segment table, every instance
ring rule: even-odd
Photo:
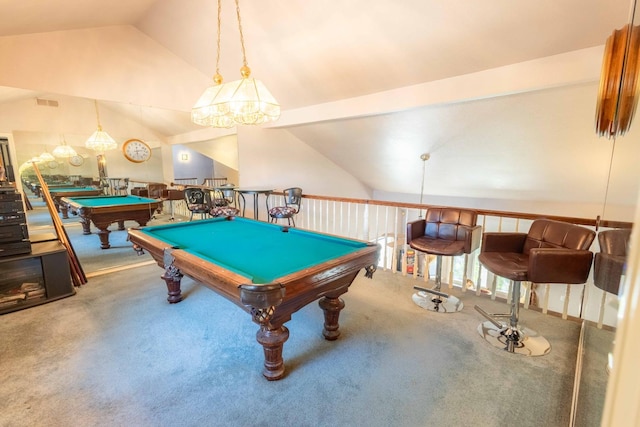
[[[244,195],[247,194],[253,195],[254,219],[259,219],[258,200],[260,194],[265,194],[265,205],[268,210],[268,196],[275,190],[272,188],[250,187],[242,187],[240,188],[235,188],[235,191],[241,196],[242,200],[242,215],[244,216],[245,212],[246,200]]]
[[[252,315],[252,320],[259,325],[257,340],[264,350],[264,377],[271,381],[283,378],[285,370],[282,352],[284,343],[288,338],[289,332],[284,323],[291,319],[292,314],[313,301],[320,299],[319,304],[324,312],[324,337],[328,340],[336,340],[340,334],[338,320],[340,312],[345,305],[340,296],[345,293],[361,269],[365,268],[367,277],[372,277],[377,265],[380,248],[377,244],[338,237],[240,217],[220,217],[193,222],[129,229],[129,237],[137,251],[147,250],[165,271],[162,277],[166,283],[169,303],[179,303],[182,299],[180,284],[183,274],[188,276],[228,299]]]
[[[60,203],[65,205],[75,215],[79,215],[84,235],[91,234],[90,225],[91,221],[99,230],[98,234],[102,249],[110,248],[108,226],[117,221],[119,230],[124,230],[124,221],[129,220],[135,221],[141,226],[145,226],[160,205],[161,201],[149,198],[128,195],[126,196],[73,197],[62,197]]]
[[[62,218],[66,219],[69,218],[67,205],[59,203],[62,197],[89,196],[95,196],[102,195],[103,193],[102,189],[89,186],[69,186],[65,187],[49,187],[49,192],[54,202],[57,211],[62,214]]]
[[[33,193],[38,197],[42,197],[44,202],[44,197],[42,192],[42,188],[40,183],[31,183],[30,187]],[[47,186],[50,190],[51,188],[70,187],[74,185],[74,184],[70,182],[65,182],[67,183],[50,183],[52,184],[47,183]]]

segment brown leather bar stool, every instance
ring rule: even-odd
[[[575,284],[585,283],[590,272],[593,254],[589,249],[595,237],[595,232],[587,228],[563,222],[543,219],[533,221],[528,233],[508,232],[492,232],[483,234],[481,250],[479,261],[490,272],[513,281],[513,288],[510,311],[506,314],[489,314],[478,306],[474,308],[488,320],[478,325],[478,331],[482,337],[494,346],[513,353],[535,356],[547,354],[550,350],[550,343],[534,331],[519,325],[519,311],[521,282]],[[509,318],[509,324],[498,321],[499,318]]]
[[[432,208],[427,210],[424,219],[419,219],[407,224],[407,242],[411,248],[422,253],[436,255],[436,271],[435,286],[431,289],[415,286],[413,288],[419,291],[412,296],[413,301],[421,307],[431,311],[445,313],[460,311],[463,307],[463,303],[457,298],[441,291],[442,276],[442,256],[449,256],[468,255],[479,247],[482,233],[481,226],[476,225],[478,215],[475,211],[453,208]],[[463,287],[466,281],[467,260],[465,256]],[[424,275],[429,274],[425,270]]]
[[[620,285],[621,277],[624,271],[624,266],[626,261],[631,229],[615,229],[613,230],[608,230],[598,233],[598,239],[600,251],[595,254],[594,263],[594,285],[606,292],[618,295]]]

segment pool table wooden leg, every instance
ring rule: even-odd
[[[339,325],[339,318],[340,312],[345,306],[344,301],[338,297],[332,297],[326,296],[319,300],[319,305],[323,310],[325,319],[323,332],[323,336],[328,340],[335,340],[340,336]]]
[[[175,267],[172,264],[165,267],[165,273],[160,277],[165,281],[167,286],[168,294],[167,301],[172,304],[182,301],[181,290],[181,281],[183,274]]]
[[[107,227],[99,227],[98,236],[100,240],[101,245],[101,249],[106,249],[110,248],[109,239],[110,229],[109,231]]]
[[[88,235],[91,234],[90,224],[91,224],[90,218],[82,217],[81,216],[79,222],[80,222],[83,229],[83,233],[84,235]]]
[[[283,324],[278,327],[274,327],[268,323],[262,325],[256,335],[257,341],[263,346],[264,354],[264,363],[263,376],[268,380],[273,381],[281,379],[284,375],[285,370],[284,361],[282,356],[283,350],[283,346],[289,337],[289,331]]]

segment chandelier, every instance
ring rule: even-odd
[[[115,149],[117,148],[117,144],[113,138],[109,134],[102,130],[100,122],[97,100],[94,100],[96,112],[97,122],[97,130],[89,137],[85,143],[85,146],[98,152],[102,152]]]
[[[194,123],[204,126],[224,128],[229,128],[239,124],[246,125],[257,125],[271,121],[276,121],[280,115],[280,106],[262,82],[251,77],[251,71],[247,64],[245,47],[240,15],[239,0],[235,0],[243,60],[243,65],[240,70],[241,79],[228,83],[223,83],[223,78],[219,71],[220,53],[221,13],[221,0],[218,1],[216,73],[213,78],[214,85],[207,88],[192,108],[191,118]]]
[[[53,156],[56,157],[67,158],[72,157],[77,155],[77,152],[70,146],[66,142],[63,134],[61,144],[55,147],[52,151]]]

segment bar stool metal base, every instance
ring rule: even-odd
[[[412,295],[412,299],[415,304],[427,310],[440,313],[454,313],[462,310],[463,304],[461,300],[456,297],[438,291],[433,289],[427,289],[419,287],[415,287],[413,288],[419,291]]]
[[[525,327],[519,326],[516,330],[503,323],[499,329],[494,322],[486,321],[479,325],[477,329],[480,335],[488,342],[495,347],[502,349],[510,353],[526,355],[527,356],[540,356],[548,354],[551,348],[550,344],[547,339],[537,334],[537,332]]]

